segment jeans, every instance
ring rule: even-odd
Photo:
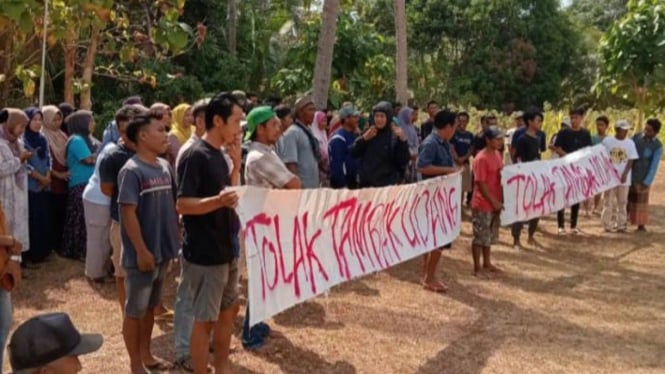
[[[570,220],[570,228],[574,230],[577,226],[577,223],[580,206],[580,203],[570,206],[571,211]],[[565,225],[565,208],[557,212],[557,216],[558,228],[563,229]]]
[[[190,355],[190,341],[192,329],[194,321],[193,309],[192,305],[193,301],[193,297],[189,289],[182,280],[183,278],[183,271],[181,265],[181,279],[177,292],[175,304],[174,328],[174,332],[176,359],[181,359]],[[181,258],[181,264],[184,265],[184,259]]]
[[[7,291],[3,289],[0,289],[0,373],[2,373],[4,348],[5,348],[11,327],[12,323],[12,315],[11,294]]]

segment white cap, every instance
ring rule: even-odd
[[[616,122],[615,127],[617,129],[629,130],[632,128],[627,120],[625,120],[621,119]]]

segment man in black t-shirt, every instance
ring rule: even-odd
[[[571,127],[563,129],[557,135],[554,145],[553,150],[561,157],[592,145],[590,132],[581,126],[585,113],[583,109],[580,108],[569,111]],[[578,234],[581,232],[577,228],[577,222],[580,205],[579,203],[571,206],[570,228],[573,234]],[[557,212],[558,234],[561,235],[565,234],[565,209],[560,210],[562,211]]]
[[[233,239],[238,222],[233,209],[237,206],[238,198],[236,192],[228,190],[234,180],[239,180],[240,166],[240,151],[230,154],[233,161],[233,169],[231,177],[221,146],[233,144],[241,130],[240,122],[244,112],[230,93],[220,93],[209,102],[205,113],[206,133],[182,154],[177,166],[178,186],[177,208],[183,219],[184,227],[182,283],[191,292],[194,321],[190,344],[191,356],[194,372],[205,373],[207,369],[209,340],[214,329],[216,335],[214,340],[215,372],[228,372],[230,368],[229,354],[233,320],[238,310],[237,301],[238,265],[234,254]]]
[[[539,133],[543,120],[543,114],[538,112],[526,112],[523,117],[527,127],[526,133],[517,139],[517,143],[513,145],[515,152],[515,159],[516,163],[537,161],[541,159],[541,149],[542,137]],[[514,222],[511,228],[511,233],[513,237],[513,245],[516,250],[521,249],[520,235],[525,222]],[[534,237],[539,221],[539,216],[528,221],[528,245],[536,245]]]
[[[429,117],[426,121],[421,124],[420,129],[420,139],[421,143],[433,130],[434,118],[439,109],[438,102],[432,100],[427,103],[426,109]]]

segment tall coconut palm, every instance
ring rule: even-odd
[[[405,0],[395,0],[394,5],[396,41],[396,95],[398,101],[406,105],[408,98],[407,65],[407,40],[406,17],[406,11]]]
[[[316,61],[313,80],[313,100],[317,109],[323,109],[327,107],[328,96],[331,79],[331,71],[334,47],[336,36],[337,22],[337,18],[340,2],[339,0],[325,0],[323,5],[322,22],[319,38]]]

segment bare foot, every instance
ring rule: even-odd
[[[446,284],[440,281],[436,280],[434,280],[427,282],[423,282],[423,286],[425,290],[432,291],[430,292],[444,293],[448,291],[448,288]]]
[[[486,279],[486,280],[490,279],[489,275],[482,270],[474,270],[474,271],[473,275],[478,278],[481,279]]]
[[[504,272],[495,266],[490,264],[489,266],[485,266],[484,269],[485,270],[491,273],[500,273]]]

